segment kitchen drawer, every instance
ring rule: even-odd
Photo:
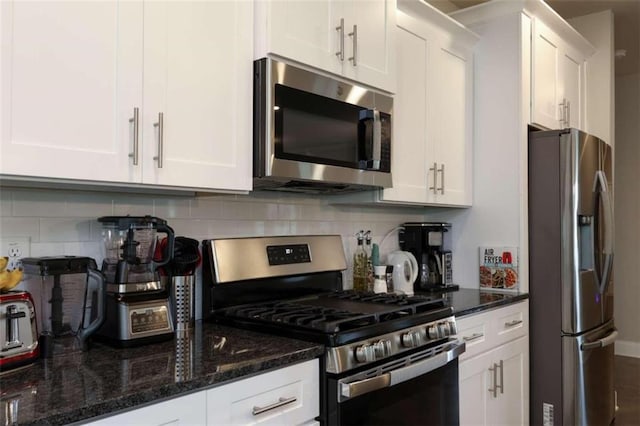
[[[466,341],[466,351],[461,355],[460,360],[464,360],[510,341],[528,334],[528,301],[521,302],[494,309],[476,314],[456,318],[457,322],[458,333],[457,337]]]
[[[483,352],[487,350],[492,346],[490,328],[491,317],[489,313],[481,313],[456,319],[458,333],[457,337],[465,341],[466,345],[466,350],[460,357],[461,360]]]
[[[181,425],[187,425],[204,424],[206,420],[206,410],[204,405],[206,402],[205,392],[201,391],[188,395],[171,399],[165,401],[104,418],[86,423],[87,426],[102,426],[125,425],[140,426]]]
[[[319,415],[319,363],[317,359],[246,379],[207,391],[207,424],[212,425],[226,424],[240,425],[261,424],[259,425],[279,424],[295,425],[309,422]]]

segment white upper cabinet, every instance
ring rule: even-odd
[[[268,1],[256,1],[255,60],[271,54],[329,72],[381,90],[393,93],[395,89],[394,31],[396,0],[368,0],[354,1],[314,0],[310,1],[288,0]]]
[[[142,66],[143,38],[142,24],[143,6],[139,2],[20,2],[2,1],[0,7],[2,49],[0,174],[12,175],[111,181],[140,181],[141,167],[133,167],[128,155],[132,149],[132,125],[128,120],[133,117],[134,109],[142,106]]]
[[[586,58],[589,54],[582,53],[564,40],[552,30],[540,19],[535,19],[533,23],[532,48],[532,95],[532,112],[531,123],[548,128],[573,127],[584,128],[585,86],[584,70]]]
[[[45,179],[50,178],[202,189],[245,191],[251,189],[252,27],[252,2],[6,2],[0,4],[2,24],[2,129],[0,174]]]
[[[450,13],[453,18],[483,35],[496,33],[501,30],[504,35],[502,41],[506,44],[509,38],[522,41],[524,47],[520,53],[523,57],[517,57],[517,66],[512,69],[521,80],[524,89],[513,94],[513,100],[520,97],[527,103],[523,106],[527,111],[527,122],[542,128],[553,129],[571,127],[586,130],[585,112],[586,108],[586,61],[596,50],[589,42],[555,12],[543,0],[511,0],[507,2],[498,1],[484,3],[473,8],[463,9]],[[485,41],[489,53],[504,48],[498,44],[489,48],[489,42]],[[487,105],[497,112],[500,107]]]
[[[428,5],[415,2],[400,2],[397,14],[397,62],[398,84],[394,104],[394,118],[392,150],[392,165],[393,187],[381,191],[380,201],[405,204],[466,206],[471,205],[473,99],[473,44],[478,40],[475,35]]]
[[[161,2],[152,1],[145,3],[144,108],[142,122],[143,181],[150,184],[240,190],[251,190],[252,68],[251,54],[252,38],[252,5],[248,1],[230,2]]]

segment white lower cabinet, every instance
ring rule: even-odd
[[[459,337],[467,342],[468,349],[461,358],[459,366],[460,398],[460,425],[525,425],[529,423],[529,373],[528,302],[522,302],[517,304],[467,317],[458,319]]]
[[[89,423],[88,424],[92,426],[123,425],[146,425],[150,426],[171,425],[201,425],[205,424],[207,419],[206,398],[206,392],[203,391],[177,398],[137,409]]]
[[[528,377],[528,337],[523,337],[483,354],[460,363],[460,425],[522,425],[528,423],[528,411],[524,408],[528,401]]]
[[[319,424],[314,420],[319,414],[319,361],[316,359],[237,381],[224,385],[151,405],[89,423],[96,426],[115,425],[253,425],[302,425],[309,426]]]
[[[319,360],[314,360],[232,383],[224,386],[211,389],[207,391],[207,425],[297,425],[306,424],[319,415]]]

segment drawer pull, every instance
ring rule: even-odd
[[[512,327],[517,325],[523,323],[523,320],[512,320],[514,321],[506,322],[505,323],[505,327]]]
[[[470,336],[464,336],[463,339],[466,343],[467,342],[478,339],[484,336],[484,334],[482,333],[475,333]]]
[[[278,401],[272,404],[262,407],[254,406],[251,413],[255,416],[263,413],[297,401],[297,397],[293,397],[287,398],[280,397]]]

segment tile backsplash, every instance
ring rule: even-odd
[[[305,196],[282,193],[259,192],[248,195],[225,195],[201,197],[161,196],[156,195],[64,190],[47,190],[2,188],[0,195],[0,237],[29,237],[31,256],[66,255],[81,255],[95,258],[99,265],[102,261],[101,227],[97,220],[99,216],[116,215],[152,215],[165,219],[177,235],[186,236],[199,240],[212,238],[306,234],[338,234],[342,236],[347,263],[351,268],[351,257],[356,245],[354,234],[361,229],[372,231],[373,242],[380,243],[384,236],[403,222],[426,220],[425,209],[398,207],[368,207],[344,205],[333,205],[331,196]],[[397,236],[392,234],[381,247],[381,256],[397,248]],[[344,275],[345,288],[352,285],[350,268]]]

